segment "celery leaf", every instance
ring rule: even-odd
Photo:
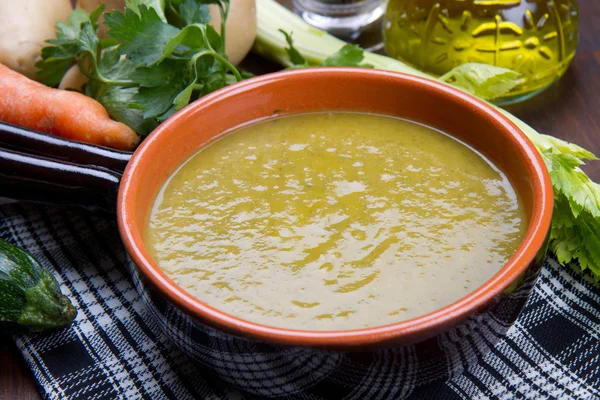
[[[478,63],[465,63],[453,69],[439,79],[460,88],[477,97],[487,100],[491,100],[505,95],[521,83],[521,74],[515,71],[509,69]]]

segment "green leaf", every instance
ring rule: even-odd
[[[221,18],[221,22],[220,33],[224,44],[226,41],[226,22],[228,18],[230,7],[230,0],[197,0],[204,4],[214,4],[218,6],[220,12]]]
[[[574,154],[562,152],[557,148],[540,150],[546,161],[555,190],[564,195],[567,200],[571,210],[572,216],[577,217],[585,209],[593,218],[600,218],[600,185],[591,181],[579,167],[584,162]]]
[[[230,83],[229,76],[226,72],[226,69],[221,62],[220,62],[213,57],[205,56],[207,57],[199,57],[196,62],[197,68],[197,86],[201,87],[198,93],[201,96],[205,95],[221,88]]]
[[[221,37],[212,25],[206,25],[205,30],[205,36],[210,47],[211,48],[222,56],[227,59],[227,55],[225,53],[225,44]]]
[[[587,251],[588,259],[592,261],[585,267],[592,269],[596,274],[600,275],[600,239],[597,234],[591,234],[585,236],[584,240],[584,244],[583,248]]]
[[[144,112],[143,114],[144,118],[152,118],[157,117],[165,113],[175,102],[178,97],[180,98],[178,102],[180,104],[185,95],[180,93],[190,91],[189,87],[194,85],[197,78],[195,65],[195,59],[190,60],[184,59],[177,60],[167,59],[157,66],[138,68],[135,72],[132,77],[140,86],[138,93],[134,97],[134,101],[143,108]],[[180,105],[179,109],[184,105]]]
[[[475,63],[465,63],[453,69],[439,79],[447,82],[483,99],[488,100],[494,99],[505,95],[522,82],[521,78],[521,74],[515,71],[485,64]]]
[[[144,65],[151,65],[160,62],[166,57],[163,51],[171,39],[180,33],[180,30],[164,22],[157,13],[154,8],[149,8],[145,5],[138,5],[137,12],[127,7],[124,14],[118,11],[105,15],[105,23],[108,28],[107,34],[111,37],[122,42],[119,47],[121,54],[126,55],[129,59],[137,64]]]
[[[546,135],[544,135],[545,137],[552,145],[555,148],[561,153],[567,153],[572,155],[581,159],[598,160],[598,159],[594,154],[587,150],[575,144],[567,142],[558,138]]]
[[[91,57],[95,57],[98,43],[97,33],[97,19],[103,10],[105,5],[102,5],[97,8],[89,15],[82,9],[75,9],[68,18],[66,23],[60,21],[56,23],[56,39],[47,41],[51,46],[44,47],[41,52],[41,59],[35,64],[38,68],[37,77],[44,83],[49,86],[57,86],[68,69],[75,64],[78,56],[84,53]]]
[[[194,89],[195,83],[195,78],[191,83],[176,96],[173,101],[174,110],[177,111],[189,104]]]
[[[56,24],[56,33],[57,39],[49,41],[50,43],[59,44],[78,39],[81,30],[81,26],[83,23],[91,21],[90,16],[82,9],[76,8],[69,16],[66,23],[59,21]],[[103,4],[96,9],[91,14],[95,16],[103,11],[104,7]]]
[[[324,60],[319,66],[340,66],[357,67],[372,68],[373,66],[362,62],[364,58],[364,50],[359,47],[359,46],[351,44],[346,44],[341,49]],[[308,62],[294,46],[293,41],[292,34],[280,29],[279,30],[285,37],[288,47],[285,49],[289,58],[293,65],[291,68],[302,68],[310,66]]]
[[[136,131],[139,135],[147,135],[155,129],[158,124],[157,120],[144,118],[144,111],[135,105],[134,98],[137,94],[138,89],[134,87],[125,88],[116,86],[110,86],[104,91],[98,99],[107,110],[111,118],[127,125]]]
[[[162,122],[164,121],[171,116],[177,111],[175,105],[172,105],[167,111],[156,118],[156,119],[158,122]]]
[[[230,6],[230,0],[196,0],[197,3],[205,4],[208,5],[213,4],[218,6],[221,10],[225,12],[225,16],[226,16]]]
[[[280,28],[279,30],[285,37],[288,47],[285,49],[292,64],[293,64],[292,68],[296,68],[309,67],[309,65],[307,61],[294,46],[292,37],[292,33],[288,33]]]
[[[180,15],[183,20],[189,25],[194,24],[208,24],[211,19],[208,6],[206,4],[202,4],[202,1],[198,0],[184,0],[179,8]]]
[[[134,70],[129,77],[141,87],[157,87],[162,85],[169,84],[172,80],[177,78],[177,74],[179,74],[180,70],[179,66],[181,65],[182,61],[167,59],[161,63],[150,67],[141,67]],[[183,62],[185,65],[185,60]]]
[[[103,78],[111,82],[120,81],[122,82],[127,81],[133,82],[132,75],[137,67],[137,65],[126,58],[122,57],[117,46],[102,50],[98,66],[98,71]]]
[[[589,270],[596,279],[600,281],[600,235],[598,228],[600,225],[600,219],[592,217],[588,211],[584,210],[574,219],[570,211],[569,200],[565,197],[564,193],[559,192],[555,194],[555,206],[551,234],[551,249],[556,255],[558,260],[562,265],[576,261],[581,270]]]
[[[540,152],[548,168],[553,183],[555,203],[550,237],[552,250],[561,264],[576,262],[582,270],[589,270],[596,279],[600,281],[600,185],[590,180],[588,176],[579,168],[584,159],[595,159],[595,155],[576,145],[565,142],[559,139],[543,135],[529,136]]]
[[[69,58],[65,59],[58,59],[50,61],[45,61],[42,59],[35,64],[39,70],[36,74],[36,78],[48,86],[53,87],[58,86],[63,77],[68,70],[74,63],[74,59]]]
[[[206,45],[205,34],[205,26],[199,25],[191,25],[186,27],[176,35],[164,46],[163,53],[164,57],[170,56],[173,52],[177,51],[181,53],[189,53],[205,49]]]
[[[97,33],[97,30],[93,27],[91,22],[87,21],[82,24],[81,32],[79,37],[78,44],[78,48],[79,52],[86,52],[95,59],[97,55],[98,45],[99,47],[99,41]]]
[[[140,87],[134,98],[135,103],[143,107],[143,118],[154,118],[159,116],[166,112],[170,108],[181,91],[185,88],[180,85],[174,86],[164,85],[150,88]]]
[[[372,65],[366,64],[361,64],[364,58],[363,51],[359,46],[351,44],[345,44],[339,51],[335,53],[323,61],[322,66],[340,66],[361,67],[365,67],[372,68]]]
[[[138,12],[140,4],[149,8],[153,8],[156,12],[159,17],[163,22],[168,23],[164,13],[165,7],[165,0],[126,0],[126,8],[132,9],[134,11],[139,14]]]
[[[98,20],[104,11],[106,7],[104,3],[99,4],[95,9],[90,12],[89,16],[89,20],[96,30],[98,26],[99,22]],[[75,12],[81,9],[77,8],[73,11]]]

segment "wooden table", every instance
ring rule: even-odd
[[[580,15],[581,36],[578,52],[570,68],[561,80],[539,96],[526,103],[509,108],[511,111],[539,131],[551,135],[579,144],[600,156],[600,3],[596,0],[580,0],[581,16]],[[33,377],[9,338],[4,337],[0,348],[0,398],[26,400],[39,398]],[[249,56],[244,65],[255,72],[265,72],[274,70],[276,66],[254,56]],[[594,181],[600,182],[600,160],[583,168]]]

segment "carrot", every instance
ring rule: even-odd
[[[133,130],[124,124],[111,120],[106,110],[99,102],[80,93],[76,92],[54,89],[32,80],[0,64],[0,120],[5,122],[69,139],[125,150],[131,150],[139,143],[139,137]]]

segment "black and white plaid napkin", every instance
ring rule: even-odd
[[[125,256],[113,217],[77,211],[22,204],[0,206],[0,237],[28,250],[57,277],[63,291],[79,310],[74,324],[66,329],[49,333],[16,336],[15,341],[33,372],[43,398],[50,399],[186,399],[229,400],[246,398],[243,394],[224,385],[194,365],[163,336],[136,292],[125,268]],[[568,269],[563,268],[549,260],[524,311],[505,339],[500,341],[487,355],[478,354],[478,363],[449,382],[440,382],[411,392],[408,399],[600,399],[600,288]]]

